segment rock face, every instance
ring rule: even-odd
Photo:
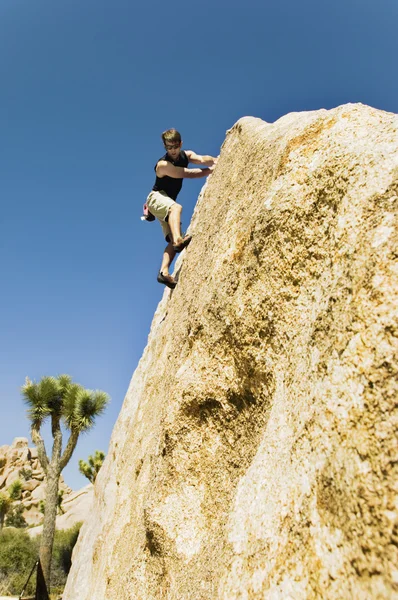
[[[45,490],[46,484],[45,475],[38,458],[36,448],[28,448],[28,438],[15,438],[11,446],[4,445],[0,447],[0,491],[5,493],[14,481],[20,480],[22,484],[22,495],[21,500],[15,501],[14,505],[20,504],[24,506],[23,516],[28,525],[37,525],[43,521],[43,515],[40,509],[40,502],[45,499]],[[92,495],[92,485],[88,486],[79,492],[73,492],[70,487],[66,485],[61,474],[60,483],[60,488],[64,493],[62,505],[65,511],[64,515],[57,517],[57,529],[69,528],[76,522],[84,520],[88,511]],[[42,532],[40,527],[28,530],[31,535]],[[82,502],[82,493],[85,498]],[[75,499],[76,495],[80,500]]]
[[[398,449],[397,445],[398,281],[397,247],[398,177],[398,116],[360,105],[347,105],[328,111],[289,114],[271,125],[255,118],[241,118],[227,134],[216,169],[200,196],[191,225],[194,240],[177,262],[179,282],[174,292],[166,291],[154,318],[147,346],[133,378],[111,440],[109,453],[97,480],[93,512],[78,540],[63,600],[172,600],[249,599],[285,600],[398,598]]]

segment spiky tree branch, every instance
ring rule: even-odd
[[[57,415],[52,415],[51,419],[52,423],[52,434],[54,442],[53,443],[51,463],[55,466],[61,471],[59,463],[62,450],[62,433],[60,423],[60,417]]]
[[[79,469],[80,473],[84,475],[91,483],[95,482],[97,475],[105,459],[105,455],[103,451],[96,450],[94,455],[89,455],[88,459],[88,463],[81,459],[79,461]]]
[[[47,455],[43,438],[41,436],[40,431],[33,425],[31,429],[31,434],[32,440],[35,445],[37,449],[39,461],[43,469],[46,476],[48,472],[49,460]]]
[[[76,429],[72,430],[66,446],[64,451],[60,459],[60,464],[61,472],[68,463],[76,447],[80,432]]]

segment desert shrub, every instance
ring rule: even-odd
[[[37,541],[32,539],[23,531],[16,529],[3,529],[0,535],[0,593],[11,595],[19,595],[38,556],[38,550]],[[36,579],[33,575],[26,592],[30,595],[34,593]]]
[[[71,559],[74,546],[78,538],[80,528],[83,523],[78,523],[68,530],[62,530],[56,531],[54,541],[52,566],[51,577],[51,586],[55,588],[60,588],[64,586],[66,582],[66,579],[71,567]]]
[[[13,506],[8,513],[5,521],[5,525],[9,527],[22,528],[27,527],[27,523],[23,515],[24,510],[24,506],[20,503],[19,505]]]
[[[12,501],[9,496],[9,495],[3,492],[0,492],[0,530],[2,529],[4,522],[4,520],[6,516],[11,509],[12,505]]]
[[[32,470],[27,468],[23,468],[19,470],[19,473],[20,477],[26,481],[29,481],[32,477]]]
[[[64,490],[59,490],[58,493],[57,510],[58,514],[64,514],[65,511],[64,510],[62,506],[63,498],[64,494]]]
[[[15,501],[20,499],[22,494],[22,482],[18,479],[14,481],[13,481],[9,487],[8,490],[9,495],[11,499],[11,500]]]
[[[17,529],[4,529],[0,534],[0,595],[19,595],[38,557],[39,552],[40,536],[32,539],[24,532]],[[51,586],[52,592],[60,594],[64,588],[71,565],[71,559],[73,548],[78,538],[81,522],[66,530],[56,531],[54,541],[51,575]],[[36,575],[34,572],[25,594],[29,595],[34,594],[36,582]]]

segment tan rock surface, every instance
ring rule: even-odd
[[[33,479],[31,479],[27,481],[23,481],[22,486],[22,490],[26,491],[31,492],[37,488],[39,485],[40,487],[41,480]],[[44,475],[43,478],[44,480]]]
[[[346,105],[333,110],[290,114],[270,125],[256,118],[243,118],[228,132],[216,170],[202,192],[192,222],[193,242],[177,263],[179,283],[174,293],[166,290],[154,318],[146,350],[133,377],[111,440],[109,453],[96,483],[94,508],[79,537],[63,600],[236,600],[389,599],[398,597],[397,372],[398,293],[397,236],[398,178],[398,116],[359,105]]]

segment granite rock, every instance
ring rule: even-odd
[[[63,600],[236,600],[389,599],[398,597],[398,450],[396,434],[398,419],[398,252],[398,116],[358,104],[327,110],[288,114],[272,124],[250,117],[241,118],[227,134],[216,169],[201,192],[190,227],[194,239],[176,263],[177,286],[174,291],[166,290],[154,317],[147,347],[135,372],[111,439],[109,453],[96,482],[93,508],[76,546]]]

